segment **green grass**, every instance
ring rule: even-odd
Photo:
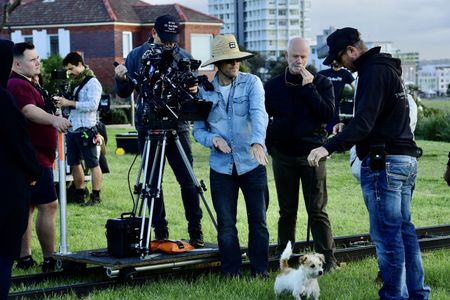
[[[112,173],[105,175],[102,193],[103,204],[93,207],[82,207],[72,204],[68,205],[67,219],[69,251],[74,251],[106,247],[105,226],[107,219],[119,217],[122,212],[131,211],[132,204],[127,185],[127,173],[134,155],[116,156],[114,152],[116,146],[115,134],[126,132],[132,129],[109,128],[108,159]],[[274,299],[273,284],[276,273],[272,273],[269,280],[256,280],[245,277],[238,280],[225,280],[218,274],[206,275],[194,281],[182,280],[172,280],[149,283],[139,287],[123,287],[91,294],[87,299],[174,299],[178,298],[199,299]],[[424,149],[424,156],[419,159],[419,171],[412,209],[412,218],[416,226],[424,226],[449,223],[450,217],[450,190],[442,178],[450,147],[450,143],[423,141],[419,140],[418,145]],[[329,200],[328,209],[334,236],[368,233],[368,215],[361,196],[360,187],[352,177],[348,163],[348,153],[334,154],[327,162],[327,180]],[[374,257],[360,261],[350,263],[340,270],[321,279],[322,299],[376,299],[378,287],[374,282],[377,266]],[[450,285],[448,279],[450,249],[424,253],[423,257],[426,273],[426,282],[432,286],[432,299],[450,299]],[[188,238],[186,223],[178,186],[170,167],[166,167],[163,185],[171,238],[177,239]],[[276,243],[278,208],[272,170],[269,163],[268,171],[270,195],[270,201],[267,217],[271,243]],[[203,179],[209,190],[209,179],[208,150],[197,143],[193,142],[195,172],[198,179]],[[247,244],[247,229],[245,205],[241,194],[238,211],[238,227],[242,246]],[[297,240],[304,240],[306,236],[306,215],[304,205],[301,203],[298,215]],[[206,241],[216,242],[216,232],[204,208],[203,226]],[[34,234],[33,253],[38,262],[42,260],[37,239]],[[131,184],[134,184],[138,160],[132,172]],[[48,286],[61,284],[61,282],[51,282],[39,286]],[[212,209],[209,191],[205,195]],[[75,299],[75,296],[67,296],[63,299]],[[14,275],[25,274],[15,270]],[[281,299],[291,299],[289,296]]]
[[[426,99],[421,99],[421,104],[428,108],[432,108],[446,111],[450,111],[450,97],[438,97],[440,98]]]

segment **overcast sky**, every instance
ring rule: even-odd
[[[420,60],[429,59],[450,58],[450,0],[445,0],[324,0],[312,0],[311,19],[312,38],[331,25],[337,28],[349,26],[359,29],[365,41],[392,41],[393,47],[405,52],[416,51],[420,53]],[[208,14],[208,0],[147,0],[146,2],[156,4],[179,3]]]

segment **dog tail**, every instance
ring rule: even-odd
[[[280,269],[285,269],[289,267],[288,265],[288,261],[290,257],[292,254],[292,250],[291,241],[288,241],[286,247],[282,253],[280,259]]]

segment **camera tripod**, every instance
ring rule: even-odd
[[[135,188],[135,193],[139,194],[137,200],[134,204],[133,213],[137,218],[141,219],[139,234],[139,250],[142,256],[147,256],[150,252],[150,237],[152,222],[155,199],[160,198],[161,194],[162,182],[166,147],[168,138],[174,142],[198,194],[201,198],[214,225],[217,231],[217,224],[203,193],[206,189],[205,185],[203,181],[199,182],[195,176],[193,169],[180,142],[177,132],[173,129],[150,129],[147,134],[143,151],[141,163],[137,176]],[[150,152],[152,142],[157,143],[153,163],[149,166]],[[149,211],[148,220],[146,214],[148,209]],[[156,175],[156,184],[153,182]],[[148,171],[150,167],[150,175]]]

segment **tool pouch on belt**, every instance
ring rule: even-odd
[[[385,144],[375,144],[370,146],[370,166],[371,170],[376,171],[380,171],[385,170],[386,156],[385,148]]]
[[[89,128],[84,128],[84,130],[80,131],[81,138],[83,146],[93,145],[97,145],[99,141],[98,140],[98,134],[96,126]]]

